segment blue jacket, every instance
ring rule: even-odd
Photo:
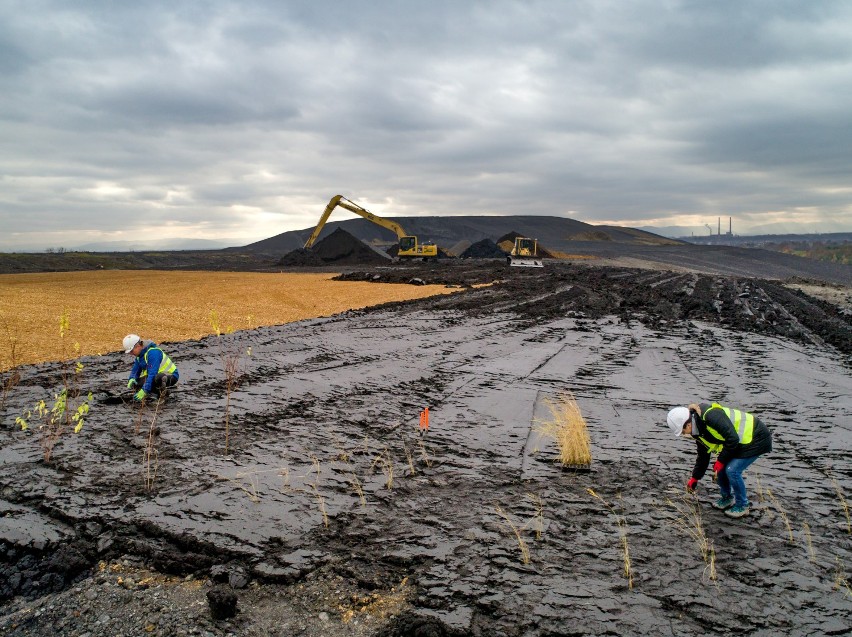
[[[150,392],[155,378],[158,373],[167,373],[173,375],[177,380],[179,377],[179,372],[168,356],[153,342],[149,342],[135,359],[129,379],[134,379],[141,380],[140,376],[145,378],[145,382],[142,388],[148,393]]]

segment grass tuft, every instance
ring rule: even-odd
[[[791,544],[795,544],[794,534],[786,511],[780,503],[775,497],[770,488],[765,491],[768,498],[781,517],[787,530],[788,542]]]
[[[623,566],[623,572],[628,584],[628,589],[633,589],[634,583],[634,572],[632,566],[627,535],[627,526],[625,516],[617,514],[613,506],[610,504],[601,496],[590,487],[585,490],[594,498],[600,501],[604,506],[608,510],[616,517],[620,533],[620,541],[622,550]]]
[[[524,565],[529,564],[531,559],[529,549],[526,542],[523,538],[521,532],[521,527],[512,520],[509,515],[505,513],[499,505],[495,505],[495,510],[505,521],[515,538],[521,553],[521,560]]]
[[[812,539],[812,535],[811,531],[810,526],[807,522],[803,522],[803,527],[809,559],[811,562],[815,562],[815,552],[813,546]]]
[[[665,500],[667,504],[673,508],[675,513],[670,518],[675,526],[684,531],[696,542],[705,565],[705,575],[712,581],[717,581],[717,574],[715,566],[715,553],[712,542],[707,536],[703,524],[700,504],[697,497],[693,494],[683,494],[677,502],[670,499]]]
[[[832,478],[832,483],[834,487],[842,508],[845,514],[846,520],[847,534],[852,534],[852,522],[850,519],[850,512],[848,503],[839,484],[835,478]]]
[[[589,466],[592,460],[591,449],[591,443],[586,422],[574,397],[569,393],[564,393],[554,400],[546,398],[544,401],[552,416],[548,419],[536,421],[535,430],[545,436],[554,440],[558,449],[558,459],[563,466]]]
[[[385,485],[386,489],[390,490],[393,488],[394,476],[394,463],[390,453],[390,450],[386,447],[383,452],[376,456],[371,466],[371,470],[378,464],[385,476]]]

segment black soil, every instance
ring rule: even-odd
[[[484,239],[474,243],[461,253],[460,258],[505,258],[506,254],[495,242],[489,239]]]
[[[297,249],[283,256],[278,264],[284,266],[346,265],[387,264],[390,260],[371,248],[345,230],[338,228],[309,249]]]
[[[301,248],[292,251],[284,255],[277,263],[278,266],[303,267],[322,266],[326,264],[320,256],[310,249]]]
[[[62,369],[57,363],[23,367],[0,412],[0,635],[171,635],[469,635],[546,636],[576,634],[847,634],[852,627],[851,537],[843,503],[852,497],[852,318],[841,309],[769,280],[678,272],[562,265],[526,270],[486,260],[360,269],[345,278],[405,284],[440,283],[460,289],[454,294],[196,341],[163,345],[181,369],[180,386],[163,404],[137,408],[117,401],[129,363],[120,353],[85,359],[81,390],[96,397],[81,434],[63,436],[48,464],[41,457],[36,429],[20,432],[14,419],[57,390]],[[693,499],[682,489],[695,461],[693,443],[673,438],[663,422],[670,406],[713,398],[756,412],[770,425],[774,449],[746,473],[753,512],[737,522],[709,506],[718,495],[707,475]],[[555,465],[555,448],[537,430],[551,399],[572,391],[590,427],[593,461],[589,471],[574,473]],[[684,515],[696,505],[715,559],[706,562]],[[239,384],[229,395],[221,364],[229,356],[240,356]],[[418,414],[430,406],[430,429],[421,434]],[[630,549],[632,585],[624,572],[624,538]]]

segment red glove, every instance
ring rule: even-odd
[[[713,467],[713,471],[718,474],[724,470],[724,464],[717,460],[714,464]]]
[[[695,491],[697,484],[698,480],[693,477],[691,477],[688,481],[686,487],[688,492],[692,493]]]

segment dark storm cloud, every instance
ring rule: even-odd
[[[104,2],[8,2],[0,7],[0,185],[0,248],[28,244],[37,246],[84,231],[86,239],[139,226],[170,237],[177,231],[251,240],[314,223],[328,197],[339,191],[388,214],[569,214],[590,222],[701,226],[720,215],[739,214],[743,224],[799,223],[804,230],[848,230],[852,135],[848,105],[852,59],[852,6],[842,2],[511,2],[170,2],[118,3]]]

